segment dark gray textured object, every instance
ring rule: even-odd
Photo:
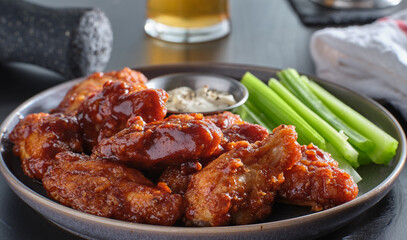
[[[70,8],[50,8],[32,4],[22,1],[0,0],[0,61],[11,61],[28,63],[44,67],[57,72],[68,78],[83,76],[96,71],[102,71],[109,60],[111,52],[113,39],[113,35],[110,23],[108,19],[102,11],[98,9]]]

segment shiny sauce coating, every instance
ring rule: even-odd
[[[213,155],[219,154],[222,149],[220,145],[223,135],[220,129],[209,120],[205,120],[201,114],[194,114],[188,115],[173,115],[161,121],[153,122],[149,124],[143,124],[139,122],[120,132],[110,138],[103,139],[95,148],[93,154],[99,157],[127,163],[137,168],[146,169],[156,166],[164,166],[173,165],[196,159],[209,157]]]
[[[318,211],[342,204],[356,198],[358,191],[358,187],[351,176],[343,170],[338,167],[338,163],[331,157],[329,153],[325,152],[312,144],[301,146],[302,155],[301,159],[290,169],[284,172],[285,181],[279,193],[280,199],[284,202],[298,205],[311,206],[312,210]]]
[[[110,137],[126,127],[128,120],[137,116],[141,117],[147,123],[164,119],[167,112],[165,105],[169,95],[162,89],[150,89],[138,90],[137,85],[127,83],[119,81],[107,81],[103,87],[103,91],[89,98],[80,105],[77,117],[82,130],[86,149],[91,150],[101,139]]]
[[[68,150],[76,152],[82,152],[82,141],[80,135],[80,130],[79,125],[75,117],[69,116],[65,116],[61,114],[35,113],[27,116],[18,123],[9,136],[10,140],[15,144],[13,148],[14,154],[20,157],[24,173],[33,178],[41,180],[48,167],[52,165],[55,161],[54,157],[59,152]]]
[[[60,103],[56,108],[51,110],[51,113],[62,113],[66,115],[76,115],[78,109],[81,103],[89,97],[98,93],[102,91],[104,84],[108,81],[120,81],[133,84],[137,86],[138,90],[147,89],[146,83],[148,79],[140,72],[132,70],[126,67],[119,71],[114,71],[105,73],[101,72],[97,72],[87,77],[85,80],[78,83],[69,90]]]

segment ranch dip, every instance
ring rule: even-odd
[[[213,89],[209,89],[209,86],[205,86],[196,90],[196,91],[188,87],[181,87],[168,91],[169,97],[167,104],[167,109],[171,111],[184,112],[199,112],[214,111],[222,109],[230,106],[236,103],[235,99],[231,94]]]

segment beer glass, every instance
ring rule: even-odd
[[[147,34],[155,38],[170,42],[185,43],[193,43],[213,40],[221,38],[230,33],[230,25],[228,9],[228,0],[147,0],[147,5],[146,20],[144,29]]]

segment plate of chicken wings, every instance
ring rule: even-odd
[[[404,132],[395,118],[385,109],[374,101],[342,87],[313,78],[324,87],[379,126],[399,141],[399,147],[396,155],[388,166],[372,165],[357,168],[363,180],[356,184],[350,175],[338,168],[338,164],[330,155],[312,144],[302,146],[296,141],[298,136],[294,126],[281,125],[270,132],[261,126],[243,121],[239,116],[230,112],[222,112],[204,116],[198,113],[182,114],[167,114],[166,103],[168,95],[164,89],[151,89],[146,86],[148,79],[172,73],[195,72],[222,75],[239,80],[247,70],[264,80],[275,77],[277,69],[238,65],[218,64],[184,64],[130,68],[104,73],[96,73],[82,79],[72,80],[47,90],[29,99],[9,115],[2,125],[0,170],[13,190],[29,205],[57,225],[75,234],[88,238],[132,239],[141,237],[154,239],[203,238],[279,239],[314,238],[340,227],[372,206],[385,196],[402,170],[406,155]]]

